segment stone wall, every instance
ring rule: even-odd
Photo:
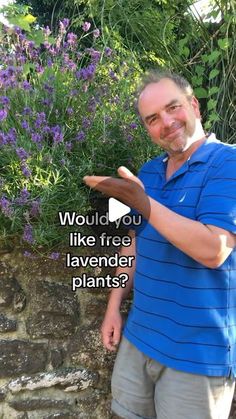
[[[19,250],[1,254],[0,261],[0,419],[68,419],[72,418],[93,419],[111,419],[110,404],[110,377],[115,355],[104,350],[101,344],[99,330],[106,306],[107,290],[97,289],[79,289],[75,292],[71,291],[71,272],[63,266],[64,260],[55,261],[38,256],[31,258],[23,256]],[[234,402],[231,413],[231,419],[236,419],[236,403]],[[124,307],[125,314],[129,304]]]
[[[9,253],[2,254],[0,258],[0,419],[16,419],[50,419],[54,418],[65,419],[75,418],[92,419],[111,419],[110,406],[110,375],[115,356],[102,348],[99,330],[106,305],[107,295],[107,290],[99,289],[78,289],[75,293],[71,289],[71,273],[69,269],[64,268],[64,261],[47,259],[36,255],[32,258],[26,257],[16,250]]]

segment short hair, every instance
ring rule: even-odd
[[[143,91],[146,87],[147,86],[152,83],[157,83],[161,81],[162,79],[166,78],[171,80],[181,89],[188,99],[191,99],[193,96],[193,89],[189,83],[185,78],[180,75],[170,71],[170,70],[166,69],[163,69],[159,70],[152,70],[147,72],[142,76],[141,81],[136,91],[136,98],[138,103],[138,101],[140,96]]]

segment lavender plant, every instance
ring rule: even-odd
[[[90,191],[83,185],[82,179],[85,174],[115,174],[118,166],[125,165],[135,171],[153,152],[135,113],[133,103],[134,82],[138,77],[140,70],[134,57],[120,47],[117,51],[112,45],[104,47],[100,39],[100,34],[97,28],[92,28],[90,22],[83,22],[80,36],[72,33],[68,19],[63,19],[60,23],[57,34],[51,35],[49,27],[34,29],[29,25],[23,29],[18,26],[8,28],[3,26],[0,33],[1,38],[0,55],[1,59],[0,72],[0,221],[0,243],[3,247],[9,239],[13,239],[22,245],[26,244],[36,249],[40,246],[55,247],[67,242],[67,231],[59,225],[57,211],[75,210],[83,215],[91,209]],[[81,48],[81,39],[89,35],[93,37],[93,45],[88,48]]]

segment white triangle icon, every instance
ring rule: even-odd
[[[111,222],[113,222],[125,215],[129,213],[131,210],[131,208],[117,200],[113,198],[109,198],[108,213],[110,223]]]

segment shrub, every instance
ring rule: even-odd
[[[57,246],[64,243],[67,238],[67,230],[59,226],[57,211],[74,210],[83,215],[92,208],[91,193],[81,180],[85,174],[114,175],[119,165],[125,165],[134,171],[153,154],[153,148],[144,133],[134,110],[133,101],[134,82],[138,77],[140,70],[136,59],[120,48],[115,50],[112,45],[104,47],[100,40],[98,30],[94,31],[88,22],[84,23],[79,36],[70,31],[68,19],[61,20],[57,35],[53,37],[48,28],[31,29],[32,16],[24,13],[16,22],[20,25],[23,17],[24,31],[19,27],[9,28],[3,27],[1,34],[2,40],[0,50],[1,57],[0,80],[1,89],[0,102],[0,118],[1,122],[0,135],[1,192],[0,199],[0,231],[2,246],[10,238],[15,238],[36,248],[40,246]],[[93,34],[94,43],[91,48],[81,48],[81,40],[89,34]]]

